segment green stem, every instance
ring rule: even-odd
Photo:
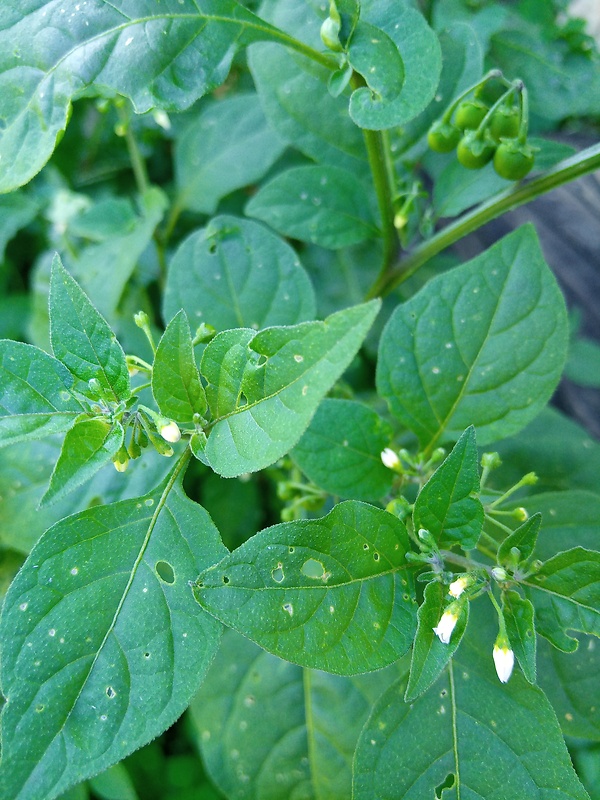
[[[446,550],[440,550],[440,553],[445,561],[455,564],[464,568],[468,571],[475,569],[483,569],[486,573],[491,574],[491,568],[487,565],[459,555],[459,554]]]
[[[557,187],[600,168],[600,144],[596,144],[565,160],[541,175],[525,183],[513,186],[478,207],[449,225],[414,249],[409,255],[379,277],[367,295],[367,299],[388,294],[396,287],[410,277],[436,255],[470,233],[506,212],[525,204]]]
[[[149,188],[149,181],[145,164],[140,152],[134,135],[131,126],[131,120],[129,108],[117,103],[118,112],[124,131],[125,139],[135,178],[137,187],[140,194],[144,194]]]
[[[381,132],[363,129],[363,135],[366,147],[381,219],[383,240],[383,261],[380,276],[384,275],[397,255],[398,249],[398,238],[396,229],[394,225],[394,217],[393,198],[395,192],[390,179],[387,164],[384,141]]]

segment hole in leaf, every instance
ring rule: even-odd
[[[116,693],[112,687],[108,686],[106,689],[106,694],[109,699],[113,699],[116,695]]]
[[[369,545],[370,544],[366,543],[364,545],[363,543],[363,548],[365,551],[369,550]]]
[[[162,581],[168,584],[173,584],[175,581],[175,574],[172,566],[168,562],[164,561],[158,561],[155,566],[155,569],[158,576]]]
[[[288,551],[291,555],[292,554],[295,552],[295,548],[293,546],[289,546]]]
[[[272,579],[277,583],[282,583],[284,579],[285,575],[284,576],[283,566],[281,562],[279,562],[276,567],[272,570],[271,575]]]
[[[374,562],[375,561],[379,561],[380,559],[380,554],[377,552],[376,551],[373,555]]]
[[[44,709],[46,707],[42,704],[39,705],[35,707],[37,708],[35,709],[37,713],[41,713]]]
[[[291,603],[284,603],[282,607],[283,611],[284,611],[289,614],[290,617],[293,616],[294,611],[293,606]]]
[[[443,783],[437,786],[435,790],[435,796],[436,800],[441,800],[444,790],[452,788],[455,784],[455,776],[453,773],[449,773]]]
[[[147,659],[148,659],[152,656],[151,655],[149,652],[145,652],[144,654],[144,658]]]
[[[228,576],[224,575],[222,578],[223,583],[225,584],[229,584],[230,580]]]
[[[248,402],[247,398],[243,392],[240,392],[238,399],[238,404],[237,402],[238,407],[242,407],[248,404]]]
[[[310,558],[303,565],[301,569],[302,573],[307,577],[313,579],[324,579],[325,573],[324,565],[316,559]]]

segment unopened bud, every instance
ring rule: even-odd
[[[507,580],[508,574],[504,568],[499,566],[492,568],[491,573],[492,577],[497,581],[501,582]]]
[[[181,438],[181,432],[177,424],[173,421],[169,421],[164,424],[158,424],[157,427],[159,433],[164,440],[170,443],[177,443]]]
[[[496,452],[483,453],[481,459],[481,464],[482,468],[486,469],[491,470],[495,469],[501,466],[502,462],[498,453]]]
[[[138,327],[143,329],[149,325],[149,318],[146,312],[140,311],[134,315],[134,319],[135,323]]]
[[[512,515],[517,521],[521,522],[525,522],[529,517],[527,510],[523,507],[519,507],[512,510]]]
[[[472,576],[466,574],[460,576],[449,585],[448,592],[452,597],[457,598],[461,596],[465,590],[467,588],[472,584],[473,580]]]
[[[385,448],[381,453],[381,459],[384,465],[388,468],[393,470],[397,470],[401,467],[401,463],[399,458],[395,451],[390,448]]]
[[[433,452],[430,461],[431,464],[435,464],[443,460],[446,455],[446,450],[441,447],[437,447]]]
[[[506,636],[499,634],[493,649],[493,657],[497,674],[499,679],[502,683],[506,683],[509,679],[512,673],[514,665],[514,653]]]
[[[434,631],[442,643],[449,644],[451,636],[456,625],[461,611],[461,605],[457,602],[453,602],[444,612],[437,626],[432,629]]]
[[[538,477],[535,472],[530,472],[525,475],[522,479],[520,483],[523,485],[535,485],[538,481]]]

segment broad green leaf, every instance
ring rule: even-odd
[[[39,208],[38,202],[30,196],[22,192],[14,192],[9,196],[0,196],[0,264],[4,261],[5,249],[7,244],[15,235],[18,231],[28,225],[35,217]]]
[[[319,406],[307,429],[291,454],[294,461],[312,482],[329,493],[348,499],[375,501],[385,496],[391,487],[393,473],[381,462],[381,452],[392,440],[392,430],[390,425],[372,409],[355,401],[326,398]]]
[[[10,340],[0,340],[0,446],[41,438],[48,435],[67,431],[84,409],[71,392],[73,378],[65,366],[47,353],[31,345]]]
[[[558,720],[565,735],[600,741],[600,682],[598,678],[600,671],[600,646],[594,637],[577,634],[579,645],[575,652],[566,654],[552,646],[543,638],[539,637],[537,658],[538,666],[538,683],[548,697],[556,713]]]
[[[3,644],[2,691],[8,701],[3,708],[3,759],[0,768],[0,795],[18,800],[51,800],[74,783],[107,768],[166,729],[182,713],[202,679],[218,647],[220,627],[195,604],[188,583],[200,571],[221,558],[225,550],[207,513],[184,495],[174,476],[147,496],[89,509],[59,522],[45,534],[33,550],[6,597],[0,627]]]
[[[564,301],[553,276],[543,259],[535,231],[527,225],[505,237],[480,256],[434,279],[393,313],[381,337],[377,375],[378,392],[387,401],[393,414],[417,435],[421,443],[430,449],[438,443],[454,439],[470,424],[476,426],[479,446],[518,432],[537,415],[550,397],[559,379],[566,355],[567,323]]]
[[[124,8],[94,0],[89,0],[86,7],[72,0],[57,4],[36,0],[26,6],[13,4],[4,16],[0,32],[1,116],[4,122],[0,146],[3,168],[0,191],[7,192],[29,181],[46,163],[68,121],[72,98],[83,93],[116,93],[130,97],[138,114],[155,107],[169,110],[182,110],[225,80],[236,49],[256,40],[281,39],[281,34],[233,0],[203,0],[201,5],[191,0],[184,0],[171,8],[158,8],[153,0],[137,0]]]
[[[285,145],[281,138],[269,127],[255,94],[246,93],[227,97],[222,100],[203,109],[177,137],[175,147],[175,171],[177,190],[175,203],[178,208],[208,214],[214,213],[220,199],[235,190],[256,182],[262,177],[282,153]]]
[[[535,608],[536,624],[537,632],[546,638],[556,647],[565,652],[573,652],[577,647],[577,640],[568,635],[567,631],[577,631],[594,635],[600,637],[600,552],[585,549],[580,546],[554,556],[546,562],[540,570],[523,582],[527,589],[528,595]]]
[[[292,324],[315,318],[315,301],[312,286],[293,249],[279,237],[258,223],[229,216],[220,216],[211,220],[208,227],[189,236],[180,246],[170,264],[164,298],[163,311],[165,319],[170,319],[183,307],[193,328],[203,322],[210,323],[218,330],[240,327],[262,328],[272,325]]]
[[[152,392],[161,413],[167,417],[182,422],[191,422],[195,413],[203,415],[207,407],[205,394],[195,361],[190,327],[185,311],[182,310],[170,321],[157,347],[152,372]]]
[[[542,515],[542,530],[535,547],[535,557],[544,560],[550,558],[559,552],[578,546],[591,550],[600,550],[600,495],[587,491],[574,489],[569,491],[541,493],[528,497],[514,505],[524,505],[533,519],[538,512]]]
[[[351,793],[353,755],[360,731],[374,700],[402,671],[397,664],[377,672],[351,678],[305,669],[279,659],[233,631],[226,630],[219,650],[204,682],[192,702],[190,710],[194,733],[209,775],[225,796],[246,800],[253,800],[267,796],[273,800],[289,800],[292,796],[308,800],[347,800]]]
[[[50,334],[53,352],[57,359],[64,363],[74,376],[85,382],[95,378],[112,401],[126,400],[130,396],[129,377],[124,353],[111,329],[78,285],[63,267],[57,254],[52,263],[49,306],[50,312]]]
[[[248,346],[256,334],[254,330],[245,328],[236,328],[220,332],[205,348],[201,363],[201,373],[207,383],[206,392],[209,407],[213,418],[221,418],[235,412],[240,402],[241,387],[249,356]]]
[[[407,3],[399,3],[394,0],[369,0],[361,4],[361,21],[381,30],[388,41],[392,42],[399,54],[393,60],[397,66],[399,57],[404,67],[404,80],[401,90],[397,94],[397,82],[393,83],[392,96],[379,103],[372,101],[368,89],[359,88],[351,95],[349,113],[357,126],[372,129],[385,129],[406,123],[422,112],[434,98],[441,72],[441,51],[438,39],[421,14]],[[369,72],[373,66],[381,72],[384,67],[375,57],[372,65],[366,68]],[[382,45],[378,44],[372,48],[376,53]],[[352,39],[350,45],[350,56],[352,59]],[[380,81],[376,86],[381,90]]]
[[[600,470],[600,444],[580,425],[552,407],[548,407],[518,435],[493,445],[502,458],[502,466],[491,474],[490,485],[502,489],[515,483],[527,472],[534,471],[539,479],[536,487],[539,491],[588,490],[597,493]]]
[[[511,589],[502,593],[502,609],[508,637],[511,647],[528,682],[532,684],[536,683],[536,634],[534,620],[534,608],[530,601],[521,597],[519,593]]]
[[[332,166],[300,166],[282,172],[262,187],[246,206],[246,213],[261,220],[286,236],[314,243],[326,248],[337,249],[355,244],[377,236],[377,230],[369,210],[369,197],[364,186],[351,172]]]
[[[199,501],[208,512],[218,529],[225,546],[232,550],[239,546],[255,531],[261,527],[264,517],[264,495],[262,481],[245,479],[227,480],[221,478],[212,471],[202,477]],[[243,508],[243,514],[239,513]]]
[[[600,346],[595,342],[589,339],[582,338],[578,338],[571,344],[567,361],[565,368],[565,377],[581,386],[587,386],[600,389]]]
[[[283,456],[297,443],[321,401],[355,356],[380,307],[380,301],[373,301],[332,314],[325,321],[302,323],[296,326],[268,328],[256,335],[247,346],[249,362],[239,387],[237,407],[227,415],[217,420],[210,433],[205,453],[213,469],[225,477],[233,477],[267,467]]]
[[[415,504],[413,514],[415,529],[423,528],[429,531],[443,547],[459,543],[463,549],[469,550],[475,547],[480,535],[484,518],[483,506],[477,496],[479,489],[478,456],[474,427],[470,427],[463,433],[451,452],[420,491]]]
[[[427,690],[438,678],[458,648],[466,628],[469,615],[469,602],[464,603],[448,644],[442,643],[434,631],[439,622],[448,603],[447,591],[441,583],[432,580],[425,588],[423,601],[418,610],[418,625],[413,647],[410,673],[404,699],[408,703],[412,702]]]
[[[503,540],[498,549],[497,557],[498,563],[503,563],[510,555],[511,548],[516,547],[520,552],[521,556],[520,560],[527,560],[532,554],[535,548],[538,535],[542,521],[542,514],[535,514],[529,518],[511,534]]]
[[[261,104],[269,122],[282,138],[317,163],[334,165],[348,169],[362,176],[368,173],[366,150],[362,133],[348,116],[348,98],[344,96],[331,97],[328,87],[331,71],[302,56],[286,51],[276,44],[261,43],[251,45],[248,50],[248,62]],[[322,21],[309,3],[291,0],[261,3],[261,17],[318,50],[323,48],[319,33]]]
[[[126,769],[122,764],[118,763],[90,780],[90,786],[96,795],[103,800],[138,800],[138,796],[136,792],[132,781]]]
[[[402,90],[404,82],[404,64],[396,42],[382,30],[366,22],[359,20],[350,39],[348,51],[348,60],[353,69],[363,77],[366,84],[353,92],[350,105],[352,120],[362,128],[388,128],[397,124],[394,105]]]
[[[514,673],[508,684],[502,685],[495,674],[490,652],[482,654],[477,646],[470,646],[469,633],[444,674],[426,694],[409,704],[402,702],[406,681],[398,681],[377,702],[359,740],[354,765],[354,799],[359,800],[420,800],[426,798],[493,798],[499,800],[589,800],[574,771],[552,708],[541,690],[527,683],[519,673]]]
[[[0,454],[0,544],[26,555],[46,529],[65,517],[90,506],[143,495],[164,479],[165,475],[172,467],[170,460],[161,456],[154,450],[146,451],[143,458],[130,462],[126,474],[118,473],[110,462],[77,492],[70,494],[48,506],[39,509],[40,501],[46,490],[61,449],[62,437],[56,436],[46,440],[25,442],[3,449]]]
[[[46,505],[62,498],[91,478],[100,468],[113,459],[123,444],[124,430],[120,423],[111,424],[108,420],[86,417],[77,421],[66,434],[59,457],[51,477],[48,489],[40,501],[41,505]]]
[[[372,671],[391,664],[407,651],[414,635],[416,611],[411,578],[405,559],[408,537],[404,525],[395,517],[380,509],[353,501],[337,504],[328,515],[320,519],[282,523],[261,531],[216,565],[200,575],[194,587],[194,596],[205,609],[270,652],[294,663],[343,675]]]
[[[75,230],[92,225],[98,220],[96,233],[99,239],[101,231],[105,234],[100,242],[94,242],[80,251],[75,258],[66,248],[63,255],[66,266],[88,296],[93,298],[97,310],[111,321],[116,318],[117,308],[123,296],[126,287],[142,255],[152,240],[153,234],[167,206],[167,198],[159,188],[152,187],[140,197],[140,214],[133,213],[132,207],[122,212],[121,229],[117,228],[118,222],[114,218],[115,213],[119,213],[121,202],[113,198],[114,207],[107,201],[91,208],[88,218],[76,218]]]

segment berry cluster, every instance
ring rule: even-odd
[[[498,70],[494,70],[455,99],[440,118],[433,123],[428,132],[427,140],[430,148],[436,152],[448,153],[455,149],[460,163],[468,169],[480,169],[493,159],[494,169],[500,176],[509,180],[521,180],[530,172],[534,164],[534,148],[527,143],[528,115],[527,90],[520,79],[509,83]]]

